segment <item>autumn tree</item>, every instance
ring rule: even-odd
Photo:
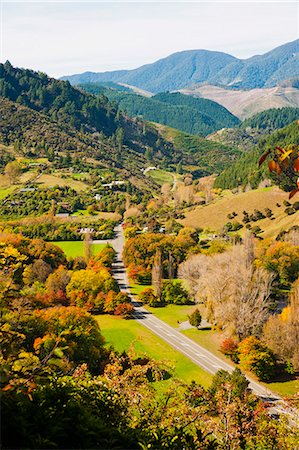
[[[155,254],[152,270],[152,285],[154,286],[156,294],[159,299],[161,298],[162,290],[163,275],[162,260],[162,255],[160,250],[157,250],[156,255]]]
[[[264,161],[268,159],[268,168],[274,179],[274,180],[283,190],[290,191],[289,198],[291,199],[295,194],[299,192],[299,180],[298,176],[299,168],[299,152],[298,145],[292,144],[284,148],[277,146],[268,150],[261,157],[259,161],[259,166],[264,163]]]
[[[259,334],[263,324],[269,315],[271,303],[270,299],[271,287],[274,277],[272,273],[262,268],[256,267],[252,264],[250,268],[246,266],[246,251],[243,246],[237,245],[224,253],[211,256],[199,255],[192,256],[180,266],[179,277],[186,279],[198,300],[204,300],[207,310],[208,319],[214,324],[241,339],[251,334]]]
[[[292,372],[299,370],[299,278],[294,284],[291,290],[289,298],[289,305],[279,314],[270,316],[263,329],[263,334],[262,338],[265,343],[275,354],[281,363],[282,362],[286,367],[287,371]]]
[[[5,168],[5,174],[8,178],[11,185],[12,183],[12,185],[17,183],[21,174],[21,168],[18,162],[14,161],[7,163],[6,167]]]

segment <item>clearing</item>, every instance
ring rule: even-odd
[[[220,231],[224,224],[236,221],[242,223],[243,211],[247,211],[250,215],[256,209],[264,212],[266,207],[272,210],[274,218],[267,218],[254,222],[250,222],[252,226],[258,226],[265,232],[261,233],[261,237],[275,237],[281,229],[287,229],[299,223],[299,211],[291,215],[287,215],[284,211],[286,207],[282,204],[284,200],[288,201],[288,193],[284,192],[277,187],[273,187],[249,191],[238,194],[234,194],[226,191],[223,197],[217,198],[207,205],[199,206],[185,212],[185,219],[179,221],[185,226],[190,226],[196,228],[210,229],[216,231]],[[235,219],[228,219],[228,214],[234,212],[238,213]],[[295,196],[290,202],[291,204],[296,202],[299,198]],[[277,203],[282,206],[277,207]]]
[[[62,249],[68,258],[72,257],[73,258],[79,256],[84,256],[84,242],[82,241],[53,241],[52,243],[56,245]],[[107,245],[103,243],[99,243],[97,244],[92,244],[91,246],[92,254],[95,255],[99,253],[99,252]]]

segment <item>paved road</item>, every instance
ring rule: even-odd
[[[115,239],[104,241],[110,243],[117,252],[117,259],[113,266],[113,274],[119,285],[121,290],[127,292],[130,296],[135,309],[134,315],[137,321],[162,339],[168,344],[183,354],[192,361],[207,372],[214,374],[221,369],[231,372],[234,370],[234,366],[216,356],[175,329],[156,317],[139,304],[131,293],[128,279],[122,258],[122,252],[124,244],[124,236],[121,224],[115,228],[116,235]],[[273,404],[272,413],[288,413],[293,418],[295,413],[289,409],[279,396],[247,376],[249,382],[249,386],[253,392],[264,400]],[[167,349],[165,349],[165,359],[167,359]]]
[[[137,302],[131,294],[129,283],[122,259],[122,253],[124,242],[124,237],[122,228],[120,225],[116,227],[116,238],[108,241],[115,249],[117,253],[117,260],[113,266],[114,277],[120,286],[120,289],[129,293],[131,297],[135,310],[134,314],[138,322],[149,329],[173,347],[182,353],[199,366],[209,373],[215,374],[220,368],[231,372],[235,367],[218,357],[190,339],[149,312]],[[256,394],[270,399],[277,400],[278,396],[274,394],[258,383],[250,379],[250,387]],[[165,355],[167,359],[167,352]]]

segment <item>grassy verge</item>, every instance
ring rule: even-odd
[[[82,241],[54,241],[53,243],[62,249],[68,258],[71,257],[84,256],[84,242]],[[98,253],[107,245],[105,244],[92,244],[91,248],[92,252],[92,254],[96,255]]]
[[[209,386],[211,382],[212,376],[193,363],[186,357],[159,338],[154,334],[134,320],[125,320],[117,317],[105,315],[98,315],[96,318],[108,345],[112,345],[117,351],[121,352],[132,348],[138,354],[145,354],[157,360],[162,360],[169,361],[175,368],[175,375],[179,378],[186,382],[190,382],[193,380],[205,387]]]
[[[188,315],[192,313],[196,307],[196,305],[168,305],[164,307],[158,307],[152,308],[154,307],[145,306],[148,311],[171,326],[178,328],[179,326],[179,322],[183,322],[188,320]]]

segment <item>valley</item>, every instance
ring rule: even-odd
[[[4,449],[75,449],[264,450],[298,450],[299,340],[299,151],[298,40],[281,45],[266,53],[242,59],[220,51],[184,50],[136,69],[85,73],[53,78],[40,71],[15,67],[8,61],[0,65],[0,283],[1,401]]]

